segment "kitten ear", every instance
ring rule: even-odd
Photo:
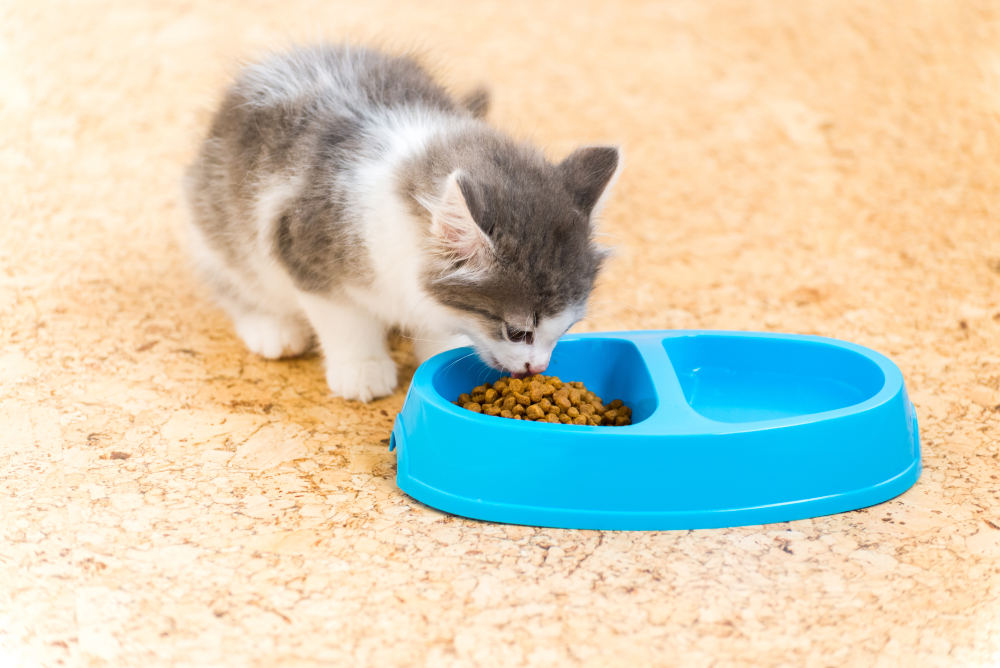
[[[568,190],[582,211],[588,215],[596,217],[607,199],[623,165],[620,148],[611,146],[589,146],[578,148],[560,163],[557,168],[561,173]]]
[[[483,269],[493,253],[492,242],[475,221],[471,212],[463,186],[465,182],[465,191],[471,191],[464,175],[460,170],[456,170],[447,177],[441,197],[436,202],[422,202],[431,213],[431,233],[455,260],[466,262],[472,270]]]

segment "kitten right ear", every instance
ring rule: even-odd
[[[585,146],[577,149],[561,162],[558,166],[568,189],[583,213],[595,217],[599,214],[621,170],[623,163],[620,149],[613,146]]]
[[[492,256],[493,250],[492,242],[475,221],[471,212],[464,193],[462,183],[465,178],[461,170],[456,170],[447,177],[441,197],[436,201],[420,201],[431,212],[431,233],[449,255],[456,261],[463,262],[472,271],[484,269]]]

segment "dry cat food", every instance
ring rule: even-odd
[[[555,423],[598,426],[626,426],[631,424],[632,410],[617,399],[605,405],[600,397],[586,388],[582,382],[562,382],[558,377],[539,374],[522,379],[504,377],[492,384],[486,384],[473,388],[471,392],[461,394],[453,404],[474,412],[513,419]]]

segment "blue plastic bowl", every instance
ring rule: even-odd
[[[708,528],[779,522],[842,512],[880,503],[901,493],[917,482],[921,469],[917,420],[898,368],[888,358],[861,346],[828,338],[777,334],[694,331],[644,331],[566,336],[556,347],[547,374],[584,383],[606,401],[620,397],[633,411],[631,427],[595,427],[527,422],[477,414],[451,404],[460,394],[501,375],[479,362],[467,347],[438,355],[418,368],[393,430],[390,448],[398,448],[397,485],[409,495],[432,507],[466,517],[508,523],[569,528],[654,530]]]

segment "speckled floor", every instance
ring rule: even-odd
[[[220,2],[209,3],[7,2],[0,24],[0,666],[645,666],[788,667],[994,666],[1000,661],[1000,5],[989,1],[556,3]],[[925,473],[913,490],[883,505],[834,517],[726,530],[635,533],[553,530],[488,524],[446,516],[409,499],[394,486],[394,458],[385,441],[404,392],[363,407],[327,397],[318,357],[270,363],[248,354],[187,269],[179,240],[179,179],[235,60],[262,48],[320,35],[421,45],[459,90],[484,80],[494,88],[496,121],[562,155],[578,142],[622,141],[629,163],[605,224],[618,250],[582,330],[629,328],[723,328],[816,333],[852,340],[887,353],[902,367],[922,422]],[[633,466],[608,453],[608,467]],[[397,356],[413,374],[404,345]]]

